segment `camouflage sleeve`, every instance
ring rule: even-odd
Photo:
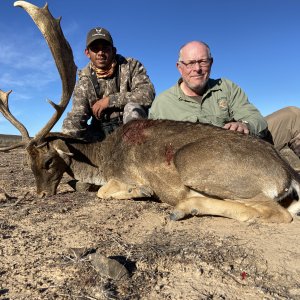
[[[110,107],[116,107],[123,108],[127,103],[132,102],[137,103],[144,106],[150,106],[152,103],[155,96],[155,92],[154,87],[148,75],[144,66],[138,61],[128,57],[129,67],[122,71],[120,75],[120,81],[121,83],[120,92],[109,95],[110,99]],[[122,85],[124,88],[124,83],[125,81],[130,88],[122,89]]]
[[[84,138],[86,134],[88,125],[87,123],[91,116],[92,112],[89,104],[96,100],[96,97],[93,91],[93,88],[91,83],[87,77],[81,77],[77,82],[75,86],[72,98],[72,106],[71,110],[67,115],[63,122],[62,128],[62,132],[69,135],[73,136],[77,138]]]

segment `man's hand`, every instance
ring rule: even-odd
[[[105,109],[109,107],[109,97],[105,97],[101,99],[100,99],[94,103],[92,107],[93,115],[94,115],[96,119],[100,119],[102,113]]]
[[[250,133],[248,128],[246,124],[241,122],[230,122],[226,124],[225,124],[223,128],[234,131],[237,131],[245,134],[249,134]]]

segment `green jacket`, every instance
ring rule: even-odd
[[[197,100],[185,95],[179,86],[183,79],[179,79],[178,83],[169,89],[165,91],[156,97],[150,109],[149,118],[154,119],[167,119],[172,120],[209,123],[219,127],[223,127],[227,123],[231,121],[241,121],[246,122],[251,134],[264,137],[267,131],[267,123],[256,107],[250,103],[246,95],[241,88],[228,79],[209,79],[207,90],[199,103]]]

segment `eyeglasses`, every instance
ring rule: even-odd
[[[192,69],[197,65],[195,64],[199,64],[201,68],[202,67],[206,67],[210,65],[211,61],[211,59],[207,59],[203,60],[193,60],[185,62],[186,61],[178,61],[181,63],[186,66],[187,69]]]

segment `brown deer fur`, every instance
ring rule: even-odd
[[[67,172],[79,181],[102,185],[98,193],[98,197],[124,199],[152,196],[175,207],[172,219],[181,219],[187,215],[204,214],[225,216],[243,221],[249,221],[259,219],[269,222],[290,222],[292,218],[288,210],[294,214],[298,212],[299,201],[286,210],[277,204],[294,190],[299,194],[300,177],[269,143],[257,138],[205,124],[172,121],[136,120],[119,128],[103,141],[95,143],[85,143],[66,138],[46,138],[54,140],[37,150],[42,153],[38,161],[37,156],[32,159],[32,169],[36,175],[38,192],[42,195],[53,194],[62,176],[61,172]],[[49,174],[55,174],[54,180],[49,178]]]

